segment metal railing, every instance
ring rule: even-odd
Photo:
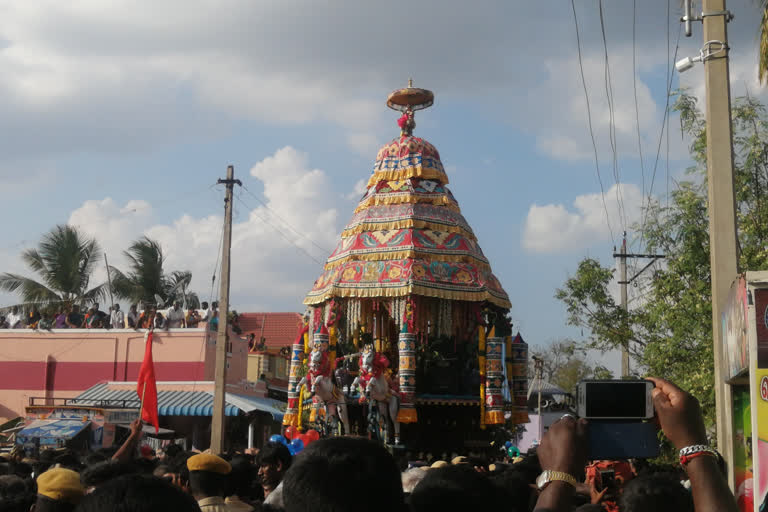
[[[141,404],[140,399],[100,399],[78,398],[44,397],[29,397],[29,406],[58,406],[62,407],[69,406],[93,407],[100,408],[109,408],[138,409]]]

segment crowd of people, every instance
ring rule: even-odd
[[[436,512],[473,510],[515,512],[615,511],[622,512],[736,512],[738,508],[714,452],[706,447],[707,438],[697,399],[666,381],[655,379],[653,398],[660,426],[670,441],[685,454],[679,466],[652,466],[635,461],[586,461],[588,422],[566,415],[550,427],[535,452],[511,459],[483,460],[460,456],[427,464],[413,462],[406,469],[381,445],[363,438],[335,437],[315,441],[294,457],[283,443],[268,443],[257,453],[210,454],[186,452],[172,444],[161,454],[141,445],[142,425],[138,420],[132,424],[130,436],[115,453],[101,452],[79,457],[72,453],[43,452],[37,459],[26,459],[19,451],[0,464],[0,509],[4,512],[34,512],[249,512],[253,510],[283,510],[287,512]],[[600,481],[598,469],[612,464],[615,471],[610,482]]]
[[[62,329],[138,329],[203,328],[207,326],[210,330],[217,330],[219,314],[217,301],[212,302],[210,309],[207,302],[202,302],[201,309],[189,308],[186,312],[182,309],[180,301],[175,301],[170,308],[160,308],[149,306],[139,312],[137,304],[131,304],[126,314],[118,304],[111,305],[108,312],[101,311],[99,303],[95,303],[83,311],[78,304],[63,307],[39,309],[33,305],[24,313],[19,306],[13,306],[4,314],[0,314],[0,329],[35,329],[39,330]]]

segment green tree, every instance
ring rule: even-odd
[[[642,235],[648,252],[662,252],[667,256],[646,284],[644,299],[629,312],[623,311],[615,302],[609,290],[615,271],[590,258],[581,261],[576,271],[554,295],[566,305],[569,324],[587,329],[589,334],[583,346],[600,350],[618,349],[626,345],[635,362],[636,374],[647,373],[670,379],[691,392],[700,400],[708,424],[713,425],[715,416],[708,217],[707,210],[705,123],[693,97],[679,91],[673,108],[680,116],[682,129],[691,139],[690,151],[694,164],[688,171],[687,180],[678,183],[666,206],[654,201],[645,213],[646,217]],[[768,269],[768,207],[765,195],[768,188],[768,117],[763,106],[753,98],[737,98],[732,109],[735,160],[734,173],[741,269]]]
[[[129,270],[125,273],[114,267],[110,267],[110,272],[113,288],[117,296],[133,301],[145,304],[153,304],[161,307],[178,300],[186,302],[188,307],[199,307],[199,301],[196,294],[186,291],[193,275],[188,271],[175,271],[170,274],[165,273],[163,266],[165,260],[161,245],[156,241],[145,236],[134,241],[124,253],[129,262]]]
[[[585,379],[603,379],[612,378],[612,372],[603,366],[594,364],[588,360],[585,350],[574,341],[565,339],[550,342],[547,346],[533,349],[531,355],[542,360],[542,379],[570,393],[575,395],[578,382]],[[531,378],[535,375],[533,367],[533,357],[528,371]]]
[[[100,262],[101,250],[95,239],[88,238],[71,225],[58,225],[44,235],[37,248],[25,250],[21,255],[22,259],[30,269],[38,275],[39,280],[10,273],[0,274],[0,289],[9,292],[18,292],[24,303],[37,306],[56,305],[68,306],[74,304],[86,304],[98,301],[104,298],[108,290],[105,283],[89,289],[91,276],[96,266]]]

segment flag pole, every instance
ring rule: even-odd
[[[140,404],[139,415],[138,419],[142,420],[144,404],[145,393],[146,389],[146,379],[143,385],[141,399]],[[153,326],[152,324],[145,334],[145,345],[148,340],[149,334],[151,334],[153,330]]]

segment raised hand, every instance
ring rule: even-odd
[[[663,379],[648,377],[656,386],[652,391],[652,398],[661,429],[678,450],[688,446],[700,444],[708,444],[703,418],[698,400],[690,394],[682,390],[672,383]]]

